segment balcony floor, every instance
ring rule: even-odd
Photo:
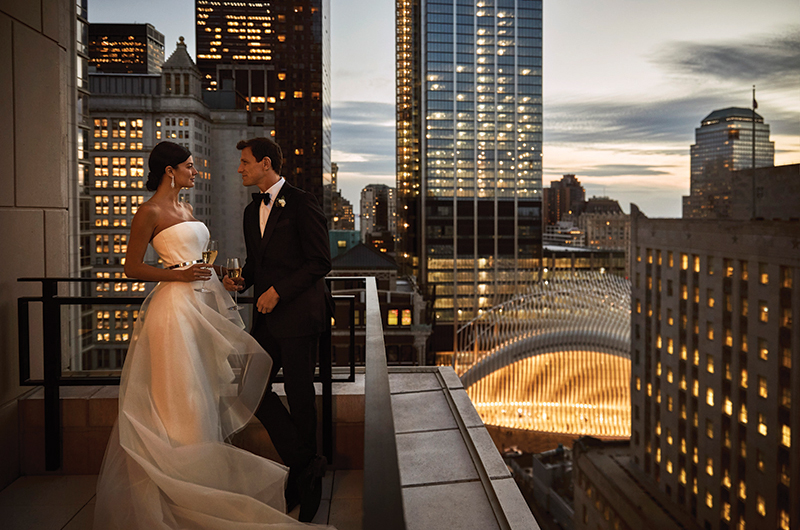
[[[0,520],[5,530],[25,530],[34,528],[38,530],[92,530],[95,499],[96,475],[42,475],[21,477],[0,492]],[[329,470],[323,480],[323,499],[314,522],[331,524],[339,530],[362,530],[362,504],[363,470]],[[296,518],[299,512],[297,507],[290,515]]]

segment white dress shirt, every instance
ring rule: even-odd
[[[270,193],[270,200],[269,204],[265,204],[262,200],[259,215],[260,230],[262,237],[272,208],[285,181],[285,180],[282,176],[277,183],[276,183],[263,193]]]

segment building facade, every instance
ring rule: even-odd
[[[98,72],[113,73],[159,74],[165,58],[165,48],[164,35],[159,32],[150,24],[141,24],[93,23],[88,26],[88,51],[90,58],[89,64]]]
[[[338,166],[335,162],[331,162],[331,175],[332,175],[330,200],[331,210],[329,218],[329,230],[342,230],[351,231],[355,230],[355,215],[352,205],[349,200],[342,196],[341,191],[338,187]]]
[[[551,182],[550,187],[543,189],[543,221],[545,226],[550,225],[554,225],[568,216],[575,218],[580,215],[583,210],[585,198],[585,190],[574,174],[565,174],[560,181]]]
[[[750,109],[732,107],[714,111],[701,121],[701,127],[695,129],[696,142],[691,147],[691,174],[690,195],[683,198],[683,217],[698,218],[708,217],[710,205],[708,196],[713,194],[708,187],[730,171],[774,166],[774,143],[770,141],[770,129],[761,115]]]
[[[241,103],[243,109],[254,114],[252,118],[257,125],[265,110],[274,113],[274,124],[269,132],[282,148],[285,161],[282,173],[289,182],[315,195],[325,213],[330,214],[331,159],[330,154],[330,12],[328,0],[302,0],[290,3],[265,0],[221,1],[195,0],[197,64],[201,72],[203,91],[217,91],[226,80],[232,82],[234,90],[243,96]]]
[[[436,292],[436,320],[453,324],[473,318],[484,308],[492,307],[495,295],[507,295],[529,281],[525,271],[535,268],[541,255],[541,208],[542,16],[541,1],[520,2],[513,0],[478,2],[462,0],[397,0],[397,174],[399,259],[402,267],[420,278],[428,293]],[[452,349],[454,333],[452,329],[440,338],[440,347]]]
[[[88,110],[92,127],[87,152],[92,163],[91,174],[86,189],[90,206],[89,270],[86,276],[102,280],[95,284],[95,295],[105,296],[143,294],[151,287],[144,282],[114,282],[125,278],[123,271],[131,223],[140,205],[152,195],[146,188],[148,152],[160,141],[168,140],[182,145],[191,151],[197,174],[194,188],[183,190],[182,199],[192,205],[194,217],[208,226],[212,238],[219,242],[219,259],[246,256],[241,229],[241,215],[250,197],[237,172],[240,152],[235,148],[237,141],[248,137],[263,136],[272,123],[269,114],[260,124],[252,124],[246,111],[236,108],[233,90],[228,98],[212,98],[213,108],[203,101],[200,72],[193,62],[181,37],[174,52],[164,64],[160,74],[90,74],[90,92]],[[123,307],[99,306],[89,314],[91,334],[73,364],[81,369],[116,369],[121,368],[138,311]],[[144,259],[158,265],[158,258],[151,248]],[[221,89],[214,95],[223,96],[227,93]]]
[[[795,409],[800,390],[800,328],[792,320],[800,309],[800,292],[796,284],[800,268],[800,224],[796,221],[648,219],[632,207],[632,403],[632,452],[635,464],[670,500],[689,512],[701,527],[714,529],[755,528],[796,529],[800,520],[800,505],[790,500],[800,498],[800,443],[798,439],[800,416]]]
[[[395,248],[396,220],[396,212],[395,189],[381,184],[371,184],[362,189],[360,200],[360,227],[361,239],[366,245],[375,247],[382,252],[394,253]]]

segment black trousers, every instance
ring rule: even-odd
[[[318,348],[319,334],[298,337],[276,338],[264,330],[264,325],[253,330],[253,335],[273,359],[273,366],[268,385],[261,403],[255,414],[267,430],[274,445],[284,464],[290,467],[290,476],[302,471],[317,453],[317,426],[316,395],[313,382]],[[283,368],[284,384],[289,410],[271,388],[279,368]]]

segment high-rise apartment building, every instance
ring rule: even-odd
[[[554,225],[563,220],[567,216],[572,216],[573,220],[583,211],[585,199],[585,190],[574,174],[565,174],[560,180],[551,182],[550,187],[543,189],[543,219],[544,225]]]
[[[690,195],[683,198],[683,217],[699,218],[708,217],[708,210],[713,209],[709,186],[730,171],[774,166],[774,143],[770,141],[770,129],[761,115],[750,109],[732,107],[714,111],[701,121],[701,126],[695,130],[696,139],[695,144],[691,146],[691,174]]]
[[[265,110],[274,113],[273,137],[282,148],[285,161],[282,173],[288,181],[315,195],[326,213],[330,211],[330,194],[325,192],[331,184],[330,135],[331,125],[330,102],[330,17],[328,0],[299,0],[295,2],[264,0],[195,0],[197,64],[201,72],[204,92],[218,90],[227,79],[233,82],[235,91],[242,95],[241,106],[249,112],[254,123],[263,123]]]
[[[399,248],[397,254],[405,272],[417,274],[429,294],[435,292],[434,310],[438,323],[468,321],[493,304],[497,297],[510,294],[531,280],[541,254],[542,42],[541,0],[397,0],[397,200]],[[453,332],[446,331],[438,342],[441,349],[452,349]]]
[[[796,221],[648,219],[632,206],[632,400],[632,453],[635,464],[671,500],[693,516],[700,527],[715,530],[763,528],[796,529],[800,520],[800,485],[800,415],[796,410],[800,392],[800,329],[795,321],[800,307],[800,290],[796,287],[800,271],[800,224]]]
[[[89,65],[94,67],[97,72],[118,73],[159,74],[164,61],[165,56],[164,45],[164,35],[157,31],[151,24],[94,23],[88,26],[88,50],[90,58]]]
[[[395,189],[381,184],[371,184],[362,189],[360,201],[360,224],[361,240],[368,246],[376,247],[383,252],[394,253],[395,248],[394,241],[396,230],[396,210]]]

